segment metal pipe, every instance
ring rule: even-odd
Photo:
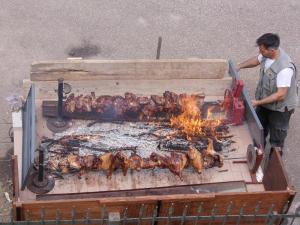
[[[43,181],[44,175],[44,151],[41,147],[39,150],[39,160],[38,175],[38,181],[41,182]]]
[[[157,52],[156,57],[157,60],[160,59],[160,54],[162,41],[162,37],[159,37],[158,40]]]

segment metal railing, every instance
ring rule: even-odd
[[[162,216],[158,214],[160,210],[158,205],[152,207],[151,211],[147,210],[145,204],[137,205],[135,211],[136,217],[130,216],[129,215],[130,208],[126,207],[121,212],[108,210],[105,206],[91,209],[88,208],[83,211],[72,207],[68,212],[68,216],[65,209],[63,213],[60,209],[53,209],[47,212],[50,209],[41,208],[38,213],[34,211],[35,217],[31,219],[32,212],[26,210],[23,214],[23,220],[15,221],[12,216],[10,221],[2,222],[2,224],[0,219],[0,224],[7,225],[28,224],[26,225],[41,224],[105,224],[109,225],[136,224],[140,225],[145,224],[155,225],[160,224],[166,225],[177,224],[181,225],[186,224],[200,225],[207,224],[220,224],[224,225],[228,224],[266,225],[280,224],[285,225],[300,225],[300,212],[296,210],[294,213],[278,213],[272,209],[274,209],[274,205],[270,206],[267,213],[261,213],[260,204],[256,205],[252,213],[246,212],[244,206],[239,209],[239,213],[233,213],[233,205],[229,204],[225,211],[225,213],[219,214],[216,205],[209,212],[205,210],[202,203],[199,205],[194,213],[189,212],[189,206],[188,204],[181,206],[182,212],[178,214],[178,210],[175,210],[174,204],[172,203]],[[284,207],[283,211],[288,209]],[[288,202],[285,206],[289,206]],[[39,214],[39,218],[35,215]]]

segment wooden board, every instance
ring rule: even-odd
[[[187,59],[185,60],[168,59],[164,60],[69,60],[61,61],[41,62],[33,63],[31,67],[31,81],[55,81],[61,77],[67,81],[72,80],[117,80],[158,79],[158,80],[163,79],[216,79],[223,78],[227,72],[228,68],[227,60],[221,59]]]
[[[281,156],[277,150],[274,150],[272,154],[267,166],[267,168],[263,178],[263,182],[265,186],[266,190],[285,190],[290,187],[287,174],[286,173],[282,160]]]
[[[167,195],[182,193],[180,194],[193,194],[214,193],[223,192],[221,193],[232,192],[246,192],[246,185],[244,181],[236,181],[234,182],[226,182],[206,184],[190,185],[179,186],[175,186],[156,188],[139,189],[120,191],[122,190],[100,192],[78,193],[56,194],[49,194],[37,195],[37,200],[54,200],[71,199],[94,198],[120,197],[139,196]]]
[[[205,170],[201,174],[194,173],[192,167],[183,172],[183,181],[182,181],[167,170],[147,170],[139,172],[134,171],[128,173],[125,178],[120,171],[116,171],[113,175],[112,179],[108,180],[104,172],[89,172],[80,179],[75,175],[66,176],[64,180],[57,180],[54,189],[49,193],[54,194],[59,194],[85,192],[91,192],[115,190],[126,190],[144,188],[148,188],[195,184],[203,184],[223,182],[238,181],[252,182],[247,163],[235,163],[236,160],[246,160],[246,152],[248,144],[252,142],[247,125],[247,124],[231,127],[231,132],[234,136],[233,140],[236,142],[230,147],[237,149],[234,151],[224,151],[225,161],[223,168],[213,168]],[[40,112],[40,108],[38,108],[37,118],[37,136],[36,140],[37,146],[43,136],[52,138],[53,134],[47,129],[45,121],[41,116]],[[41,101],[37,101],[37,106],[41,107]],[[23,194],[25,198],[30,195]],[[143,178],[147,177],[146,180]]]

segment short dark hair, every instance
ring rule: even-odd
[[[256,40],[257,47],[262,45],[266,48],[273,48],[277,49],[279,47],[280,43],[280,39],[278,35],[273,33],[265,33]]]

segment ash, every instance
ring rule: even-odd
[[[94,154],[98,155],[103,154],[103,151],[95,151],[90,148],[102,149],[108,151],[113,151],[116,149],[135,149],[141,157],[149,157],[152,152],[164,152],[169,150],[160,145],[161,140],[165,140],[169,137],[177,134],[176,130],[170,127],[168,123],[140,122],[105,123],[97,123],[90,127],[86,126],[92,121],[86,121],[76,120],[73,125],[73,127],[62,133],[58,133],[54,135],[54,139],[59,139],[67,135],[91,135],[90,141],[81,143],[77,154],[82,155]],[[189,145],[188,141],[179,137],[175,139],[184,145]],[[125,151],[130,155],[131,151]]]

